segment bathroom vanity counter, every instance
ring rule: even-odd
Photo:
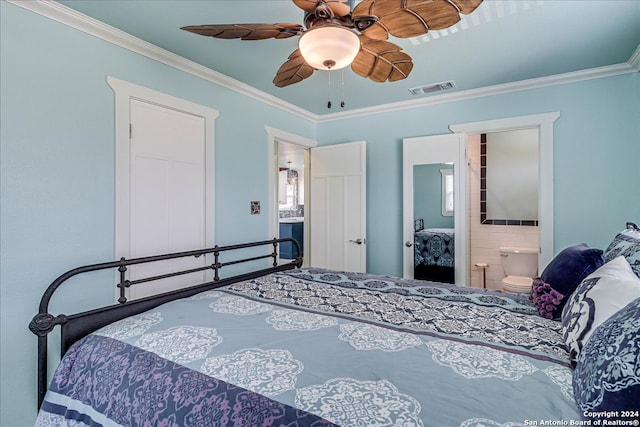
[[[290,217],[288,218],[281,218],[279,219],[279,223],[300,223],[304,222],[304,217]]]
[[[289,237],[294,239],[299,243],[301,252],[303,247],[303,233],[304,217],[294,217],[290,218],[281,218],[279,222],[279,238],[287,238]],[[283,259],[292,259],[297,256],[294,245],[290,242],[285,242],[280,244],[280,253],[279,257]]]

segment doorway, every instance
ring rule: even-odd
[[[553,124],[561,115],[557,112],[539,114],[476,122],[451,125],[449,129],[457,134],[463,135],[466,139],[471,135],[475,135],[521,129],[538,129],[538,219],[539,247],[538,268],[541,272],[554,256],[553,185]],[[469,254],[465,253],[465,262],[468,262]],[[468,276],[465,283],[470,281]]]
[[[502,279],[506,277],[503,263],[509,256],[502,248],[518,248],[526,253],[533,252],[531,260],[536,266],[521,272],[521,276],[535,275],[539,245],[538,212],[538,128],[523,129],[467,135],[468,170],[468,240],[469,286],[492,289],[503,289]],[[527,291],[527,286],[523,285],[522,292]]]
[[[305,226],[306,220],[305,207],[308,207],[308,188],[305,192],[308,182],[305,178],[309,169],[309,148],[303,147],[299,145],[277,140],[277,154],[278,176],[277,180],[278,194],[278,238],[293,238],[299,243],[302,253],[298,253],[293,244],[289,242],[280,244],[279,256],[280,262],[288,262],[299,256],[305,256],[305,241],[308,241],[308,235],[305,240]]]
[[[283,144],[293,145],[305,151],[307,159],[304,166],[303,266],[362,272],[366,271],[366,141],[353,142],[317,147],[317,142],[290,133],[269,127],[265,127],[267,132],[268,168],[268,184],[270,191],[268,205],[270,238],[279,236],[279,153],[279,146]]]
[[[309,266],[310,242],[309,207],[310,203],[309,174],[309,149],[318,145],[315,141],[284,131],[266,126],[267,138],[268,165],[267,169],[268,173],[267,179],[270,197],[267,202],[268,220],[268,234],[269,238],[294,236],[281,236],[280,229],[280,201],[284,202],[283,210],[288,210],[287,215],[292,218],[302,218],[301,225],[287,226],[293,235],[293,228],[302,229],[303,266]],[[293,187],[287,187],[287,169],[296,170],[297,188],[295,193],[297,197],[295,202],[293,198],[294,192]],[[292,174],[290,174],[292,179],[290,186],[294,183]],[[290,194],[287,200],[287,189]],[[293,203],[296,203],[296,209],[294,209]],[[291,164],[286,163],[291,160]],[[298,207],[302,205],[302,210]],[[285,229],[284,234],[288,234]],[[281,191],[281,182],[283,186]]]

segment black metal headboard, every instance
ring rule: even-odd
[[[302,267],[302,253],[299,243],[290,237],[228,246],[216,246],[211,248],[139,258],[128,259],[84,266],[67,271],[51,283],[41,298],[38,314],[34,316],[29,325],[29,329],[38,336],[38,407],[39,409],[46,393],[47,379],[48,335],[58,324],[61,328],[61,356],[65,354],[71,345],[80,339],[102,327],[121,319],[141,313],[173,300],[188,297],[207,290],[258,277],[271,273]],[[67,280],[79,274],[107,269],[117,269],[119,281],[116,285],[119,289],[118,303],[92,310],[69,315],[61,314],[54,316],[48,312],[50,301],[55,291]],[[214,280],[181,289],[131,301],[126,300],[126,289],[135,285],[211,269],[214,273]],[[127,266],[180,258],[205,256],[213,253],[213,263],[201,267],[133,280],[127,280]],[[255,261],[267,258],[273,258],[272,267],[262,269],[226,278],[220,278],[219,274],[221,269],[226,266]],[[271,253],[220,263],[220,253],[268,245],[273,247]],[[297,257],[289,262],[278,264],[278,244],[290,241],[294,246]],[[108,286],[114,286],[112,281]]]

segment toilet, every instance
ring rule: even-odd
[[[538,250],[534,248],[500,247],[501,262],[505,275],[501,282],[502,290],[509,292],[527,293],[531,291],[533,280],[537,273],[538,267]]]

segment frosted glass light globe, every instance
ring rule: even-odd
[[[324,26],[313,28],[304,33],[299,40],[299,48],[302,55],[306,62],[315,69],[324,70],[335,70],[343,68],[351,64],[360,50],[360,42],[358,36],[353,32],[345,28],[334,26]]]

